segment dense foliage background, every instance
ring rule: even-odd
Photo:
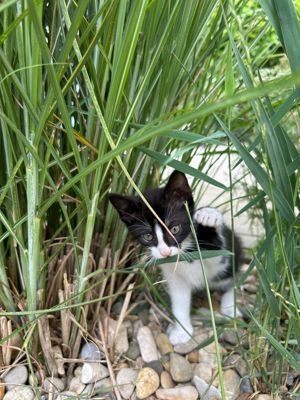
[[[65,344],[74,350],[69,357],[76,357],[81,337],[78,333],[88,318],[92,326],[99,316],[100,304],[110,312],[112,305],[139,273],[124,267],[132,262],[133,245],[126,239],[126,233],[108,202],[108,192],[139,193],[151,184],[161,184],[162,171],[167,166],[179,169],[194,177],[193,187],[201,189],[204,181],[232,193],[230,206],[234,205],[234,187],[239,182],[232,180],[228,188],[210,174],[217,153],[236,154],[254,180],[255,186],[248,189],[247,204],[239,213],[256,210],[264,227],[264,235],[257,248],[251,251],[248,275],[256,267],[260,284],[255,308],[252,312],[248,327],[252,342],[247,357],[273,392],[279,388],[288,365],[299,370],[300,321],[299,226],[299,118],[300,48],[299,3],[288,0],[232,1],[228,0],[170,1],[140,0],[101,0],[73,2],[59,1],[10,0],[0,3],[0,295],[2,323],[2,344],[22,335],[28,360],[38,349],[37,325],[41,334],[49,327],[42,316],[51,314],[55,317]],[[199,151],[202,155],[196,168],[189,165]],[[270,355],[273,362],[272,375],[268,374]],[[144,281],[137,281],[136,290],[145,285]]]

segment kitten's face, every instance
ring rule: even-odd
[[[151,257],[157,259],[179,254],[188,249],[191,244],[190,236],[190,223],[184,203],[187,202],[192,216],[193,210],[193,200],[192,193],[185,175],[175,170],[170,177],[166,187],[158,189],[154,189],[150,190],[144,194],[151,206],[163,222],[165,226],[161,224],[143,202],[142,200],[137,197],[122,196],[117,194],[110,194],[110,201],[117,210],[122,220],[127,226],[128,229],[142,245],[149,249]]]

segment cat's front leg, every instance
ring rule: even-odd
[[[194,222],[195,222],[204,226],[212,227],[217,228],[222,226],[223,224],[223,216],[218,210],[214,208],[205,207],[199,209],[194,212],[193,218]]]
[[[228,317],[233,318],[238,318],[242,317],[242,314],[238,308],[235,304],[234,293],[234,288],[232,287],[229,289],[222,295],[221,300],[220,310],[222,314]]]
[[[185,282],[180,281],[180,278],[176,277],[177,278],[173,277],[168,280],[169,293],[171,300],[172,311],[176,321],[174,325],[169,326],[168,332],[167,332],[170,340],[173,345],[180,343],[184,343],[188,341],[191,337],[193,332],[193,328],[191,322],[190,315],[190,311],[192,288]]]

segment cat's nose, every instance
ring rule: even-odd
[[[165,248],[167,249],[160,250],[160,254],[165,257],[167,257],[171,255],[171,249],[169,248]]]

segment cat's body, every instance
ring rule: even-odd
[[[172,309],[176,322],[168,332],[172,344],[188,341],[193,331],[190,317],[191,297],[193,290],[201,290],[205,288],[205,283],[200,260],[189,261],[189,252],[197,250],[196,244],[191,232],[190,223],[185,204],[186,203],[192,216],[199,245],[201,250],[216,250],[223,249],[232,250],[232,232],[224,225],[222,213],[213,208],[201,208],[195,211],[192,193],[185,175],[175,170],[169,180],[166,187],[147,191],[144,195],[147,200],[159,218],[158,220],[140,198],[110,194],[110,199],[128,229],[149,251],[151,258],[159,259],[180,254],[186,254],[187,261],[183,261],[162,264],[160,268],[168,286],[168,291],[171,299]],[[231,317],[240,315],[234,305],[233,282],[232,278],[233,270],[238,271],[241,261],[242,252],[239,240],[235,237],[235,265],[232,266],[232,256],[222,256],[204,259],[204,267],[210,289],[220,289],[223,293],[221,301],[221,313]]]

